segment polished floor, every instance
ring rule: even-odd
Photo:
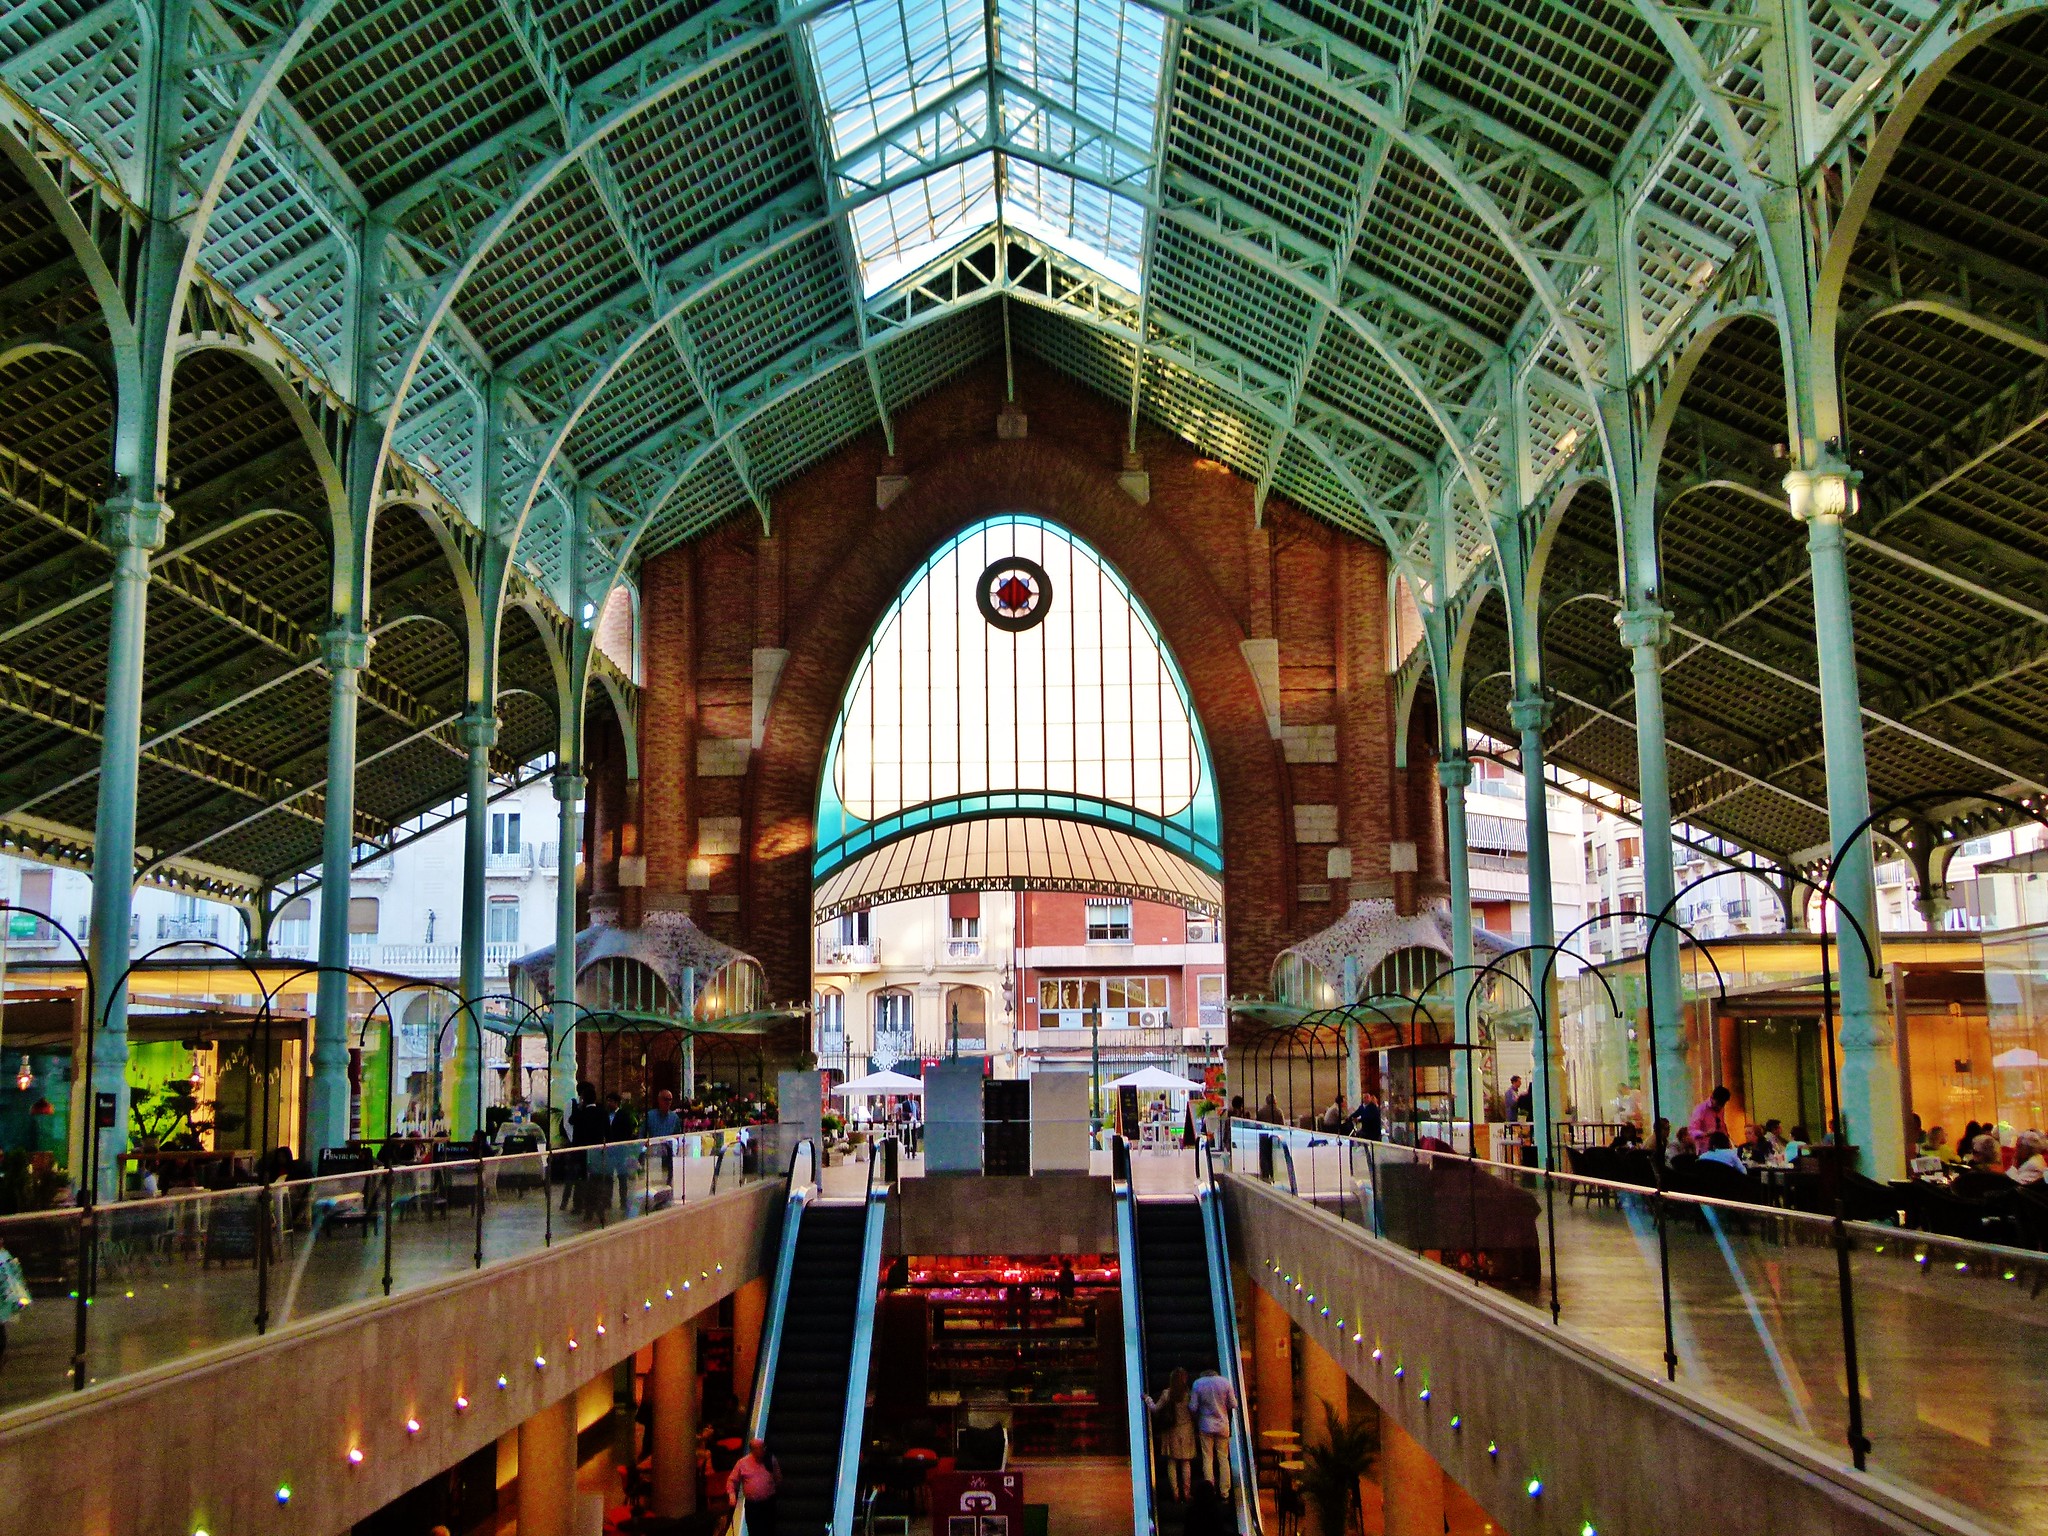
[[[1501,1169],[1531,1190],[1544,1272],[1540,1285],[1512,1295],[1549,1318],[1552,1221],[1559,1326],[1661,1380],[1667,1372],[1660,1242],[1669,1251],[1671,1339],[1675,1384],[1738,1415],[1800,1437],[1830,1458],[1848,1462],[1849,1396],[1837,1254],[1826,1221],[1770,1211],[1670,1206],[1660,1234],[1654,1200],[1630,1193],[1587,1200]],[[1918,1490],[1997,1530],[2048,1531],[2048,1421],[2034,1407],[2048,1372],[2048,1257],[1960,1247],[1863,1227],[1852,1245],[1850,1282],[1869,1471]],[[1328,1145],[1296,1152],[1295,1176],[1300,1193],[1355,1223],[1369,1218],[1359,1194],[1363,1163]]]

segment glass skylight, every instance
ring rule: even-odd
[[[1062,816],[1126,830],[1215,869],[1221,837],[1214,782],[1186,686],[1154,623],[1120,575],[1088,544],[1035,516],[1014,514],[983,520],[960,532],[931,556],[884,617],[855,673],[831,737],[820,796],[815,878],[822,878],[847,860],[930,826],[1005,814]]]
[[[1127,0],[993,0],[996,58],[991,92],[988,22],[981,0],[852,0],[808,25],[808,36],[841,195],[859,201],[851,219],[865,294],[877,293],[1002,219],[1118,283],[1137,286],[1144,210],[1135,197],[1147,179],[1159,104],[1164,42],[1163,17]]]

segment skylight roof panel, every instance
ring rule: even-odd
[[[812,21],[808,29],[818,90],[824,100],[833,153],[841,155],[904,122],[985,70],[987,58],[983,11],[979,0],[855,0]]]
[[[1149,144],[1153,138],[1163,62],[1164,18],[1160,13],[1118,0],[998,0],[998,67],[1006,77],[1077,112],[1100,127],[1139,145]]]
[[[1005,166],[1005,213],[1008,221],[1094,270],[1134,291],[1138,288],[1144,217],[1140,204],[1057,171],[1009,158]]]
[[[994,155],[985,153],[900,188],[853,211],[852,220],[856,249],[861,264],[863,292],[874,294],[995,221],[996,213]]]

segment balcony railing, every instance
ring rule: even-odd
[[[948,938],[947,943],[946,956],[949,961],[979,961],[983,955],[983,944],[980,938]]]
[[[860,942],[847,942],[821,935],[816,944],[816,963],[827,966],[850,967],[862,967],[875,965],[875,947],[872,941]]]
[[[485,872],[488,877],[524,877],[532,872],[531,850],[523,848],[517,851],[506,853],[491,853],[487,855]]]
[[[218,914],[210,915],[176,916],[162,915],[158,917],[156,930],[157,942],[219,942],[220,926]]]

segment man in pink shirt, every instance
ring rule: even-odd
[[[1702,1101],[1693,1111],[1687,1126],[1697,1147],[1705,1148],[1711,1145],[1711,1138],[1716,1134],[1727,1134],[1725,1108],[1732,1096],[1729,1088],[1717,1085],[1708,1099]]]
[[[746,1454],[735,1464],[728,1478],[728,1494],[736,1505],[743,1494],[746,1501],[746,1528],[749,1536],[774,1536],[777,1528],[777,1498],[781,1481],[779,1462],[769,1452],[763,1439],[757,1437],[750,1440]]]

